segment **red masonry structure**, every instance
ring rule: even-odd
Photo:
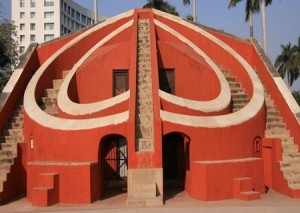
[[[0,202],[3,203],[23,193],[35,206],[48,206],[58,203],[85,204],[101,199],[105,193],[111,190],[127,190],[127,206],[163,205],[164,192],[175,187],[184,189],[191,197],[205,201],[231,199],[258,200],[268,187],[293,198],[300,198],[300,109],[281,79],[255,39],[244,40],[222,32],[188,22],[180,18],[156,10],[146,9],[129,11],[88,28],[46,43],[31,45],[3,91],[0,101],[0,127],[2,131],[0,157]]]

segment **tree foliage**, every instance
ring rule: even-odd
[[[281,45],[281,54],[277,56],[276,60],[275,61],[275,66],[278,70],[278,71],[282,78],[283,78],[287,77],[288,83],[291,87],[294,82],[294,81],[298,79],[300,71],[300,36],[298,39],[298,44],[293,46],[290,42],[286,45]]]
[[[164,12],[169,13],[174,15],[179,16],[179,14],[175,6],[166,1],[162,0],[147,0],[147,3],[142,7],[145,8],[154,8],[158,10],[160,10]]]
[[[294,98],[300,107],[300,91],[293,91],[292,94]]]
[[[0,6],[0,90],[1,92],[3,88],[7,82],[18,60],[18,43],[12,38],[17,35],[16,32],[16,27],[13,22],[8,20],[4,18],[2,11],[1,4]]]

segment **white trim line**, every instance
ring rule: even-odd
[[[124,30],[128,28],[133,25],[133,20],[131,20],[109,34],[101,40],[92,48],[75,64],[70,72],[66,77],[63,82],[60,88],[57,101],[58,103],[58,107],[64,112],[71,115],[82,115],[91,114],[105,109],[113,106],[124,101],[128,100],[130,95],[130,90],[120,95],[101,101],[93,103],[83,104],[76,103],[71,100],[68,95],[68,89],[70,82],[72,78],[76,73],[80,66],[99,48],[115,36]]]
[[[172,29],[161,22],[157,20],[153,20],[155,24],[176,37],[189,46],[199,55],[203,58],[212,69],[215,73],[219,81],[221,86],[219,95],[214,100],[206,101],[199,101],[191,100],[175,96],[164,92],[160,90],[159,94],[161,98],[167,101],[177,105],[195,110],[205,112],[217,112],[226,109],[230,104],[231,97],[231,93],[229,85],[223,74],[218,66],[198,47],[195,44],[178,32]]]
[[[177,124],[195,127],[200,127],[215,128],[231,126],[240,124],[254,117],[259,111],[263,107],[264,101],[264,90],[261,82],[257,75],[250,65],[246,62],[244,58],[238,54],[238,53],[225,43],[211,34],[202,29],[182,20],[182,18],[176,18],[173,16],[162,12],[157,10],[153,10],[155,14],[163,17],[187,27],[201,34],[206,37],[217,45],[218,45],[230,54],[239,61],[244,68],[248,74],[251,80],[253,87],[253,94],[251,99],[249,103],[242,109],[234,113],[229,114],[225,115],[215,116],[192,116],[163,111],[163,110],[160,111],[161,119],[168,122]]]
[[[24,109],[29,117],[41,125],[52,129],[69,130],[79,130],[96,128],[110,125],[114,125],[122,123],[129,119],[129,111],[124,112],[100,118],[86,119],[77,120],[73,119],[67,119],[55,117],[48,114],[43,111],[37,104],[35,97],[35,92],[37,83],[48,66],[52,63],[65,51],[75,45],[81,40],[86,37],[92,33],[97,31],[102,28],[119,20],[128,17],[132,15],[134,11],[132,10],[127,12],[106,20],[106,21],[99,24],[76,37],[62,47],[58,50],[42,64],[35,74],[32,78],[27,87],[24,96]]]

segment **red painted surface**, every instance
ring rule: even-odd
[[[129,121],[120,124],[84,130],[60,130],[48,128],[31,119],[25,111],[24,120],[24,130],[25,144],[22,144],[15,164],[7,182],[4,183],[5,191],[0,194],[0,200],[10,196],[10,190],[16,181],[20,183],[14,192],[26,192],[28,199],[37,205],[46,206],[57,203],[85,204],[100,199],[105,190],[104,181],[105,175],[102,168],[102,143],[109,135],[117,135],[125,137],[128,143],[128,169],[163,168],[162,147],[162,137],[169,133],[184,134],[186,166],[185,189],[192,197],[202,200],[214,200],[231,199],[243,188],[240,184],[245,184],[249,188],[263,194],[266,185],[290,196],[299,197],[297,192],[288,190],[278,163],[281,157],[278,141],[264,139],[265,123],[265,109],[264,105],[254,117],[240,124],[221,128],[205,128],[185,126],[162,121],[160,117],[160,109],[177,113],[202,116],[221,115],[231,113],[230,107],[219,112],[205,113],[181,107],[163,100],[159,96],[159,68],[175,68],[175,94],[180,97],[198,101],[212,100],[219,95],[221,87],[216,75],[201,56],[181,41],[155,25],[154,18],[176,30],[195,44],[219,66],[227,69],[240,82],[250,98],[253,92],[252,82],[240,63],[224,50],[202,35],[171,20],[156,15],[150,10],[136,10],[132,16],[122,19],[93,32],[66,50],[49,64],[39,81],[35,93],[36,99],[42,97],[46,88],[52,88],[52,79],[60,79],[64,70],[69,70],[98,42],[110,33],[133,18],[133,25],[96,50],[79,68],[69,87],[69,96],[74,102],[85,103],[93,103],[113,97],[113,69],[128,69],[130,99],[101,111],[86,115],[70,115],[59,110],[59,117],[76,119],[97,118],[123,112],[129,110]],[[135,125],[137,78],[137,22],[139,18],[150,18],[150,41],[152,76],[152,89],[154,136],[154,152],[140,152],[136,151]],[[226,43],[242,56],[251,66],[255,67],[261,80],[265,84],[289,129],[298,144],[300,140],[299,125],[285,102],[263,62],[251,43],[208,28],[211,34]],[[30,58],[25,67],[22,77],[13,91],[9,100],[1,111],[0,127],[3,128],[9,118],[1,115],[10,112],[28,83],[32,73],[64,45],[83,35],[87,31],[82,31],[40,46]],[[49,185],[39,182],[40,175],[46,173],[58,173],[58,180],[55,178],[53,189],[37,191],[32,188]],[[251,177],[251,183],[234,182],[235,178]],[[259,159],[246,161],[237,160],[254,157]],[[33,140],[32,148],[29,139]],[[110,166],[116,170],[115,165]],[[250,200],[254,197],[245,198]]]

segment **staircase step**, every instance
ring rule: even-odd
[[[268,130],[275,129],[286,129],[286,125],[283,123],[267,123],[266,126],[267,131]]]
[[[6,158],[4,159],[0,159],[0,166],[1,164],[4,165],[12,165],[14,161],[13,160],[12,158]]]
[[[153,138],[139,138],[141,139],[137,139],[138,149],[140,151],[153,151],[153,147],[154,149],[153,145],[154,144],[153,142]]]
[[[23,135],[23,129],[6,129],[3,131],[3,135],[6,136],[21,135]]]
[[[14,158],[13,157],[13,155],[12,151],[8,150],[0,150],[0,159]]]
[[[297,160],[293,161],[281,161],[280,163],[280,167],[282,171],[294,169],[292,170],[300,170],[300,160],[297,161]]]
[[[286,137],[290,136],[290,131],[288,130],[266,130],[265,133],[265,137],[268,138],[277,138]]]
[[[45,90],[45,96],[52,99],[57,99],[58,94],[59,90],[58,89],[48,88]]]
[[[63,79],[65,79],[68,74],[69,74],[70,70],[66,70],[64,71],[63,72]]]
[[[298,152],[299,148],[297,144],[286,144],[282,143],[282,146],[283,152]]]
[[[138,124],[145,123],[143,124],[148,123],[152,123],[153,121],[152,114],[137,114],[136,119],[136,123]]]
[[[62,82],[63,84],[63,79],[54,79],[53,82],[53,89],[55,89],[59,90],[61,86]]]
[[[17,143],[24,142],[24,135],[19,134],[17,135],[13,135],[1,136],[0,138],[0,142],[3,143]]]
[[[298,177],[296,178],[291,178],[287,179],[289,186],[292,186],[295,185],[293,186],[298,185],[300,184],[300,178]]]
[[[300,170],[290,169],[292,170],[284,170],[284,175],[285,179],[296,178],[300,178]]]
[[[300,153],[298,152],[293,152],[289,153],[282,153],[282,155],[283,161],[288,160],[286,161],[290,161],[294,160],[299,161],[300,159]]]
[[[8,120],[11,120],[8,122],[15,123],[22,123],[24,121],[24,117],[22,116],[14,116],[16,117],[12,117]]]

